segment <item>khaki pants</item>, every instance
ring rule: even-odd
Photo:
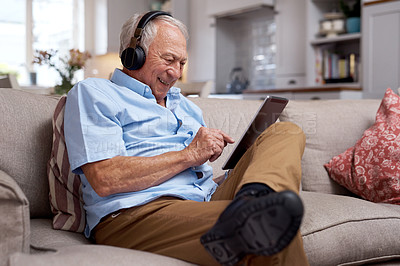
[[[94,228],[94,236],[97,243],[141,250],[176,258],[200,265],[217,265],[216,261],[210,256],[200,243],[200,237],[213,226],[222,212],[228,205],[242,185],[253,182],[264,183],[276,191],[289,190],[299,192],[301,173],[301,159],[305,144],[305,138],[301,129],[291,123],[283,122],[274,124],[261,134],[254,145],[249,149],[225,181],[217,189],[210,202],[198,202],[168,197],[161,198],[142,206],[122,210],[106,217]],[[279,253],[270,257],[254,256],[247,256],[242,262],[247,265],[308,265],[300,233],[299,232],[289,246]]]

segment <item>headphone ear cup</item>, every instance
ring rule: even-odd
[[[131,47],[128,47],[122,52],[121,57],[121,62],[124,67],[130,70],[131,70],[132,66],[133,68],[134,63],[135,49]]]
[[[135,50],[134,70],[140,69],[144,64],[146,59],[146,55],[142,47],[138,46],[137,46]]]
[[[129,47],[124,50],[121,55],[121,62],[124,67],[130,70],[135,70],[139,69],[143,66],[146,57],[143,49],[139,46],[135,48]]]

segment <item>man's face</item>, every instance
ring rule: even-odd
[[[187,60],[186,41],[185,37],[177,27],[170,26],[164,22],[158,22],[158,30],[156,35],[149,48],[145,63],[142,68],[138,70],[133,76],[140,81],[150,86],[152,92],[158,103],[164,102],[166,95],[169,90],[182,75],[183,68]]]

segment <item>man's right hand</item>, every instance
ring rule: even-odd
[[[81,167],[87,179],[97,194],[103,197],[118,193],[138,191],[154,186],[158,185],[173,177],[177,174],[193,166],[198,166],[206,162],[207,160],[214,161],[220,156],[226,144],[235,142],[230,136],[220,130],[214,129],[210,129],[201,127],[191,143],[184,150],[168,152],[163,154],[151,157],[119,156],[104,160],[86,164]]]
[[[185,150],[193,161],[193,166],[198,166],[204,163],[208,160],[211,162],[215,161],[222,153],[223,149],[228,143],[231,144],[235,141],[228,135],[222,131],[217,129],[213,129],[204,127],[201,127],[198,131],[196,135],[193,140]]]

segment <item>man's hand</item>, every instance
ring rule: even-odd
[[[234,143],[234,140],[228,135],[222,131],[217,129],[213,129],[202,127],[198,131],[196,135],[190,145],[186,149],[190,157],[194,162],[194,166],[198,166],[204,163],[208,160],[211,162],[215,161],[222,153],[224,147],[228,144]]]
[[[138,191],[154,186],[158,185],[173,177],[177,174],[193,166],[198,166],[204,163],[208,160],[215,161],[221,154],[226,144],[235,142],[232,138],[220,130],[201,127],[191,143],[184,150],[167,152],[163,154],[150,157],[118,156],[104,160],[86,164],[81,167],[88,181],[99,196],[103,197],[118,193]]]

